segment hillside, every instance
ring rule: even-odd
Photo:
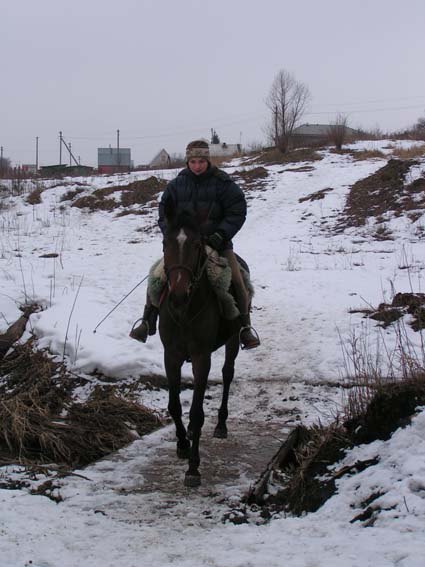
[[[0,493],[3,505],[0,555],[8,566],[137,565],[236,566],[314,565],[328,567],[344,565],[420,567],[423,561],[425,498],[425,412],[418,410],[412,422],[388,439],[361,445],[346,453],[335,469],[361,461],[378,459],[363,472],[337,480],[337,493],[316,512],[297,517],[276,512],[268,524],[258,508],[245,506],[241,500],[294,427],[331,422],[342,407],[353,380],[367,368],[386,376],[399,374],[402,363],[401,338],[413,360],[423,367],[423,326],[422,277],[425,266],[425,156],[416,143],[381,141],[356,143],[337,153],[329,149],[300,154],[295,161],[276,160],[264,155],[235,160],[226,167],[246,192],[249,208],[247,223],[234,241],[237,252],[249,262],[256,291],[252,318],[263,342],[258,350],[240,353],[230,401],[230,437],[224,443],[210,437],[219,401],[222,353],[215,353],[206,405],[206,425],[201,447],[206,482],[199,490],[188,492],[182,485],[183,466],[174,459],[174,429],[167,421],[162,349],[158,335],[143,346],[127,337],[133,323],[141,315],[146,287],[140,286],[99,326],[105,315],[146,275],[151,264],[161,255],[161,238],[156,223],[156,198],[176,170],[140,172],[123,175],[46,181],[44,185],[12,186],[3,181],[0,197],[2,295],[0,301],[0,334],[21,316],[20,305],[37,304],[20,343],[33,338],[36,350],[46,350],[76,378],[70,387],[75,401],[84,401],[98,389],[110,389],[157,412],[166,426],[140,437],[117,452],[74,470],[72,476],[9,464],[0,468]],[[416,305],[394,303],[395,294],[414,294],[420,299]],[[370,528],[359,516],[374,501],[376,515]],[[184,411],[188,412],[191,390],[183,391]],[[190,382],[190,365],[184,365],[184,380]]]

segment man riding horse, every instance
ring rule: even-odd
[[[162,196],[159,206],[159,225],[163,234],[165,230],[165,206],[170,198],[178,211],[190,209],[205,221],[202,228],[206,243],[227,259],[232,273],[232,281],[240,314],[241,329],[240,334],[240,341],[243,349],[251,349],[259,346],[260,341],[256,332],[251,326],[249,310],[250,306],[250,299],[242,277],[238,261],[234,252],[232,239],[245,223],[247,208],[244,193],[228,174],[211,164],[208,143],[202,140],[196,140],[189,143],[186,149],[186,158],[187,168],[183,169],[167,186]],[[131,331],[130,337],[145,343],[148,336],[155,334],[158,309],[151,302],[148,295],[141,323]]]

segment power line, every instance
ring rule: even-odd
[[[370,100],[369,101],[359,100],[351,102],[338,102],[318,103],[317,106],[326,106],[330,105],[335,106],[346,105],[369,104],[385,103],[390,102],[400,101],[414,99],[423,99],[425,103],[425,95],[416,95],[414,96],[400,97],[394,98],[390,98]]]
[[[338,112],[345,114],[358,113],[383,112],[388,111],[394,111],[414,109],[420,108],[425,109],[425,101],[424,104],[420,105],[406,106],[402,107],[382,108],[365,109],[357,110],[345,110],[341,109],[337,110],[329,111],[313,112],[305,113],[305,115],[328,115],[333,113]]]

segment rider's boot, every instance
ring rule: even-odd
[[[260,344],[260,340],[258,335],[254,328],[251,326],[250,313],[240,314],[240,321],[242,326],[239,335],[240,343],[242,349],[252,349],[258,347]]]
[[[158,313],[159,312],[158,308],[151,304],[145,306],[141,322],[137,327],[133,326],[129,336],[134,339],[144,343],[146,342],[148,336],[153,336],[156,332],[156,328]]]

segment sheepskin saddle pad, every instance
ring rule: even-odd
[[[231,270],[226,258],[220,255],[210,247],[206,246],[206,250],[208,257],[206,269],[207,275],[210,283],[219,300],[223,318],[231,320],[241,315],[235,299],[231,292]],[[163,258],[161,258],[154,263],[150,269],[148,281],[148,294],[153,305],[159,307],[160,302],[166,281]],[[251,298],[254,294],[254,289],[250,279],[250,272],[241,265],[240,268],[246,288]]]

